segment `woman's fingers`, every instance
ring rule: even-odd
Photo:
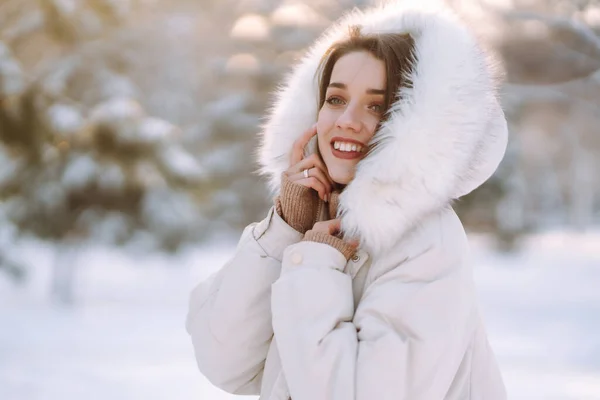
[[[306,169],[317,168],[323,171],[327,181],[333,186],[334,182],[332,178],[328,175],[327,169],[324,163],[320,157],[316,154],[312,154],[312,155],[291,166],[286,172],[288,176],[292,176],[299,173],[304,171]]]
[[[337,218],[331,220],[316,222],[311,230],[326,233],[332,236],[340,237],[339,235],[341,231],[341,219]],[[344,237],[340,239],[342,239],[351,246],[357,249],[360,243],[356,238],[348,238]]]
[[[329,192],[326,187],[324,183],[323,183],[318,179],[313,176],[311,177],[305,178],[295,181],[295,183],[308,187],[312,188],[318,192],[319,196],[322,200],[326,201],[326,197]]]
[[[313,167],[306,170],[309,177],[316,177],[320,182],[324,184],[328,195],[333,189],[333,185],[332,185],[324,171],[317,167]],[[304,171],[297,173],[288,177],[290,181],[295,181],[297,182],[301,180],[306,178]]]
[[[285,173],[289,180],[301,185],[312,188],[318,192],[321,199],[327,202],[329,194],[333,191],[335,183],[328,173],[325,165],[318,154],[313,154],[308,157],[304,158],[304,149],[309,142],[317,133],[317,123],[304,132],[293,144],[290,160],[290,167]]]
[[[337,218],[332,220],[326,221],[329,222],[328,227],[328,233],[333,236],[337,235],[340,232],[341,228],[341,219]]]
[[[311,138],[317,134],[317,124],[314,124],[311,128],[307,129],[294,143],[292,149],[290,161],[290,166],[296,165],[298,163],[303,159],[304,151],[305,146],[307,145]]]
[[[358,248],[360,244],[359,240],[355,239],[350,239],[346,241],[353,247],[356,248]]]
[[[313,231],[318,232],[329,233],[329,229],[328,225],[329,221],[321,221],[315,223],[312,229]]]
[[[340,232],[341,228],[341,219],[331,219],[333,220],[322,221],[315,223],[312,230],[329,234],[329,235],[336,236]]]

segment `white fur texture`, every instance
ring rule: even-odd
[[[390,117],[373,139],[383,144],[359,163],[354,179],[346,188],[339,199],[343,233],[358,238],[368,251],[379,252],[388,250],[425,217],[447,206],[454,200],[470,192],[485,182],[494,172],[503,158],[507,142],[507,127],[503,112],[496,97],[495,71],[489,57],[455,14],[438,1],[391,1],[365,11],[353,10],[323,34],[278,90],[275,101],[263,129],[260,156],[261,171],[270,176],[271,190],[278,192],[281,173],[288,168],[289,156],[294,141],[317,120],[318,89],[315,74],[322,55],[330,45],[348,36],[348,26],[358,24],[364,33],[410,33],[415,41],[416,62],[411,77],[413,89],[403,89],[403,98],[392,106]]]

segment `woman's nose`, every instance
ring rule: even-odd
[[[338,128],[343,130],[348,129],[352,130],[356,132],[360,132],[361,130],[362,123],[360,119],[359,110],[354,107],[349,106],[345,108],[345,109],[342,115],[340,115],[337,121]]]

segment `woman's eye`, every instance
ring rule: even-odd
[[[374,112],[379,113],[383,113],[383,105],[379,104],[378,104],[371,105],[371,108]]]
[[[339,105],[343,103],[343,102],[340,98],[336,97],[330,97],[325,101],[329,104],[335,105]]]

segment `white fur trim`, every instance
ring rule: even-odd
[[[292,145],[296,138],[316,121],[318,90],[315,73],[322,55],[331,44],[348,36],[348,26],[360,24],[364,33],[391,32],[410,33],[415,41],[416,62],[411,77],[413,89],[403,89],[403,98],[392,106],[390,117],[373,139],[383,144],[359,163],[354,179],[346,188],[339,199],[344,234],[360,238],[361,244],[369,251],[377,252],[389,249],[426,216],[448,206],[454,200],[470,192],[482,184],[493,174],[503,157],[507,140],[507,128],[503,112],[496,97],[495,71],[489,57],[454,13],[438,1],[421,1],[392,1],[366,11],[354,10],[325,32],[288,77],[277,93],[275,102],[263,130],[260,152],[261,171],[270,176],[271,190],[278,192],[281,173],[287,169]]]

